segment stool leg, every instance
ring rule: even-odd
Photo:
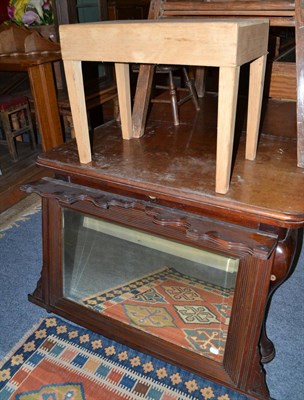
[[[75,137],[75,133],[73,124],[73,120],[71,115],[66,115],[65,117],[67,125],[69,126],[70,130],[70,134],[72,139],[76,138]]]
[[[121,122],[122,135],[123,139],[131,139],[133,136],[132,118],[131,105],[130,82],[129,71],[129,64],[119,63],[115,63],[115,67],[117,87],[119,106]]]
[[[177,93],[173,78],[173,74],[172,71],[169,71],[169,82],[171,101],[172,108],[174,123],[174,125],[179,125],[178,107],[177,94]]]
[[[81,65],[81,61],[74,61],[64,60],[64,66],[66,79],[69,90],[69,95],[71,111],[75,130],[75,134],[79,156],[80,162],[86,164],[92,161],[92,157],[89,133],[87,121],[87,113],[85,105],[85,95],[83,85],[83,79]]]
[[[267,56],[266,55],[257,59],[250,64],[250,70],[249,93],[248,104],[247,127],[246,149],[246,153],[245,158],[249,160],[254,160],[256,156],[258,138],[261,112],[263,96],[264,82],[265,77],[266,61]]]
[[[240,67],[220,67],[218,98],[218,116],[217,141],[216,164],[216,192],[224,194],[228,191],[231,172],[231,165],[235,124],[236,110],[238,90]]]
[[[206,71],[206,67],[196,67],[195,78],[195,89],[196,87],[197,96],[200,98],[204,97],[205,93],[205,89]]]
[[[185,80],[185,82],[191,94],[191,97],[195,107],[198,112],[200,110],[200,106],[199,106],[197,93],[195,87],[193,83],[190,79],[186,68],[184,67],[182,68]]]
[[[35,151],[36,149],[36,141],[34,131],[33,125],[30,112],[29,106],[27,103],[26,107],[26,111],[28,122],[29,129],[29,133],[31,141],[32,147]]]
[[[2,114],[1,112],[1,117],[3,129],[6,137],[8,148],[10,155],[13,161],[17,161],[18,159],[17,151],[16,150],[16,146],[11,126],[11,122],[10,122],[8,113],[4,112]]]
[[[146,64],[140,66],[137,82],[132,115],[133,131],[133,138],[140,138],[144,133],[148,110],[151,94],[151,90],[153,79],[154,74],[155,66]]]

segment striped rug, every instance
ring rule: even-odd
[[[0,364],[0,399],[33,400],[41,399],[48,400],[128,400],[139,399],[162,400],[202,399],[221,400],[245,400],[249,398],[232,390],[209,381],[189,372],[137,351],[85,329],[56,317],[50,317],[42,320],[7,356]]]

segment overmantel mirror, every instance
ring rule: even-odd
[[[44,263],[40,283],[30,299],[50,310],[110,337],[184,367],[246,393],[253,393],[263,400],[268,394],[260,361],[259,341],[277,238],[273,235],[232,225],[139,200],[46,178],[30,188],[42,196],[44,213],[43,223]]]

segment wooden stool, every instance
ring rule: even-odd
[[[87,163],[92,162],[92,155],[87,120],[81,65],[81,61],[92,61],[115,62],[115,68],[123,139],[139,138],[144,132],[134,132],[134,125],[145,126],[145,113],[132,117],[130,86],[129,64],[138,63],[146,67],[150,65],[183,65],[219,67],[218,113],[215,190],[223,195],[228,191],[230,181],[240,66],[250,62],[249,92],[247,123],[246,159],[254,160],[256,156],[264,82],[268,43],[269,21],[262,19],[183,20],[153,21],[117,21],[110,23],[60,25],[61,48],[62,52],[80,162]],[[137,85],[138,100],[146,106],[150,94],[151,80],[139,81]]]
[[[36,145],[34,131],[30,113],[28,101],[27,97],[23,96],[0,96],[0,114],[2,125],[7,142],[8,146],[9,152],[14,162],[18,160],[15,138],[23,135],[28,133],[29,134],[33,149],[36,149]]]

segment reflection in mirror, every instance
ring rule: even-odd
[[[63,277],[64,297],[91,309],[98,313],[103,314],[209,358],[222,362],[230,319],[237,273],[239,261],[191,246],[182,244],[137,230],[109,222],[67,209],[63,209]]]

